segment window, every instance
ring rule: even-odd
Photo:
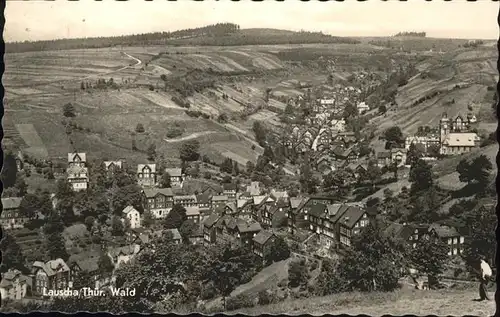
[[[450,238],[448,238],[448,245],[451,245],[452,243],[452,239]]]
[[[464,242],[464,237],[460,237],[460,244],[463,244]]]

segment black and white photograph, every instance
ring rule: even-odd
[[[302,314],[488,316],[495,314],[496,269],[497,139],[499,2],[491,1],[260,1],[82,1],[9,1],[5,2],[2,143],[1,252],[0,313],[61,312],[216,314]]]

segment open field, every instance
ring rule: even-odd
[[[475,302],[474,299],[478,298],[477,289],[456,290],[450,289],[440,291],[428,291],[404,290],[391,293],[344,293],[327,296],[292,300],[270,305],[238,310],[229,314],[238,313],[250,315],[271,314],[284,314],[295,315],[304,314],[315,315],[330,314],[367,315],[371,316],[394,315],[425,315],[450,316],[455,315],[492,316],[495,312],[495,304],[494,300],[483,302]]]

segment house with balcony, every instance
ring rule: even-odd
[[[156,186],[157,182],[157,177],[156,164],[138,164],[137,169],[137,175],[138,183],[140,186],[147,187],[152,187]]]
[[[186,208],[189,207],[198,207],[198,203],[197,200],[196,195],[176,195],[173,197],[174,203],[175,204],[179,204]]]
[[[233,183],[226,183],[224,184],[223,185],[223,195],[227,196],[228,198],[229,199],[234,200],[236,199],[237,191],[237,185]]]
[[[170,178],[170,182],[172,186],[182,186],[183,177],[182,176],[182,169],[180,168],[166,168],[164,172],[169,174]]]
[[[0,223],[3,229],[15,229],[24,228],[24,225],[31,219],[23,214],[20,208],[21,204],[22,198],[18,197],[10,197],[1,199],[2,205],[2,213],[0,213]]]
[[[143,197],[145,209],[149,211],[155,218],[165,218],[173,207],[173,200],[174,196],[172,190],[169,188],[161,188],[163,189],[155,188],[143,188]]]
[[[63,259],[58,258],[47,262],[35,261],[32,266],[32,274],[33,286],[32,291],[34,296],[41,296],[44,292],[44,290],[62,290],[68,288],[72,289],[72,282],[69,268]]]
[[[89,180],[88,168],[77,165],[73,165],[69,167],[68,167],[66,171],[67,175],[67,179],[70,184],[71,184],[73,191],[77,192],[79,191],[83,191],[87,190],[88,186]]]

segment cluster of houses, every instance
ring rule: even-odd
[[[458,155],[470,152],[480,146],[481,138],[474,132],[472,130],[477,122],[477,120],[474,114],[470,113],[465,117],[459,114],[454,118],[448,118],[447,114],[443,113],[442,117],[439,124],[439,132],[435,133],[431,132],[426,135],[414,136],[407,137],[405,141],[405,148],[408,150],[412,144],[419,145],[427,152],[431,146],[435,146],[439,147],[439,154],[444,155]]]

